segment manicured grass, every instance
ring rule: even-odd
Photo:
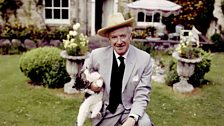
[[[212,65],[209,73],[206,74],[205,79],[211,81],[205,85],[201,88],[196,88],[195,91],[189,94],[180,94],[173,92],[171,88],[162,84],[155,84],[154,82],[154,87],[153,91],[151,95],[151,102],[147,110],[150,114],[154,123],[158,126],[181,126],[179,125],[186,126],[222,126],[224,123],[224,103],[223,105],[224,97],[224,74],[223,70],[224,66],[223,67],[224,59],[224,53],[218,53],[212,55]]]
[[[82,94],[70,95],[66,95],[63,93],[63,89],[48,89],[43,87],[33,86],[27,83],[29,79],[27,78],[20,72],[18,63],[20,56],[18,55],[11,56],[0,56],[0,126],[70,126],[74,126],[75,118],[76,118],[79,106],[82,100]],[[164,84],[158,84],[153,81],[153,90],[151,96],[151,100],[147,110],[153,121],[156,126],[222,126],[224,123],[224,103],[223,105],[224,97],[224,74],[223,69],[224,57],[224,53],[217,53],[212,56],[212,64],[210,72],[206,74],[206,79],[210,81],[201,88],[198,88],[190,94],[179,94],[172,91],[172,89]],[[89,120],[85,126],[91,126]],[[170,57],[165,57],[167,61]]]
[[[17,55],[13,56],[0,56],[0,67],[1,65],[0,74],[0,126],[73,126],[75,121],[75,117],[78,111],[77,111],[82,98],[81,95],[64,95],[62,90],[55,90],[49,89],[42,87],[32,86],[27,83],[28,79],[20,72],[18,62],[20,56]]]

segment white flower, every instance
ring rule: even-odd
[[[73,44],[75,41],[75,39],[73,38],[70,40]]]
[[[71,55],[75,56],[78,55],[84,55],[88,50],[88,45],[87,47],[88,41],[88,40],[86,36],[84,36],[84,34],[79,32],[80,25],[79,23],[75,23],[77,24],[73,25],[73,30],[69,31],[69,33],[67,35],[67,39],[65,40],[63,40],[64,47],[68,54]]]
[[[76,48],[78,45],[76,43],[72,43],[69,45],[73,48]]]
[[[176,49],[177,52],[180,53],[181,53],[181,45],[178,45]]]
[[[63,40],[64,47],[67,48],[69,44],[69,41],[67,40]]]
[[[84,47],[86,43],[87,42],[84,41],[80,42],[80,44]]]
[[[70,39],[70,35],[68,33],[67,35],[67,39]]]
[[[80,23],[75,23],[77,24],[73,25],[73,30],[78,30],[80,27]]]
[[[69,31],[69,35],[74,36],[76,36],[78,33],[75,31]]]

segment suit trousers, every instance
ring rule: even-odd
[[[130,111],[131,110],[125,110],[122,104],[118,104],[120,105],[117,107],[117,111],[113,114],[109,112],[111,111],[106,110],[106,112],[103,118],[96,118],[92,119],[93,126],[120,126],[125,122],[129,115]],[[140,118],[139,119],[135,126],[152,126],[151,121],[147,113],[144,113],[142,117]]]

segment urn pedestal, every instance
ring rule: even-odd
[[[179,78],[180,76],[180,81],[176,83],[173,85],[173,89],[175,92],[186,93],[192,92],[194,88],[195,87],[191,86],[193,85],[188,83],[188,79],[194,74],[195,64],[199,63],[202,59],[200,58],[192,59],[188,59],[180,57],[178,52],[175,52],[171,55],[176,59],[177,59],[178,63],[177,61],[177,71]]]
[[[69,75],[71,79],[69,83],[64,84],[64,92],[70,94],[78,93],[78,91],[74,88],[72,88],[75,84],[76,77],[82,68],[84,61],[87,56],[86,55],[84,56],[74,56],[68,55],[66,51],[65,50],[60,53],[61,57],[65,58],[66,60],[66,70]]]

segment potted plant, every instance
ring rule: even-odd
[[[193,75],[195,67],[195,64],[200,62],[202,60],[201,55],[201,48],[199,48],[199,40],[194,38],[192,33],[191,31],[187,31],[188,33],[187,37],[184,32],[186,32],[186,30],[182,30],[180,36],[180,42],[175,50],[172,55],[176,60],[177,58],[177,71],[178,75],[180,78],[180,82],[175,83],[173,86],[173,90],[178,92],[185,93],[193,91],[194,87],[190,84],[187,82],[190,76],[191,77]],[[194,44],[193,42],[194,40]]]
[[[88,41],[87,36],[80,32],[80,25],[79,23],[75,23],[77,24],[73,25],[73,29],[67,34],[67,39],[64,39],[63,42],[64,50],[60,54],[62,57],[66,59],[66,69],[71,78],[70,82],[66,83],[64,86],[64,92],[70,94],[76,93],[77,91],[76,89],[72,88],[75,84],[76,77],[77,75],[80,71],[84,62],[85,58],[87,57],[88,51]]]

